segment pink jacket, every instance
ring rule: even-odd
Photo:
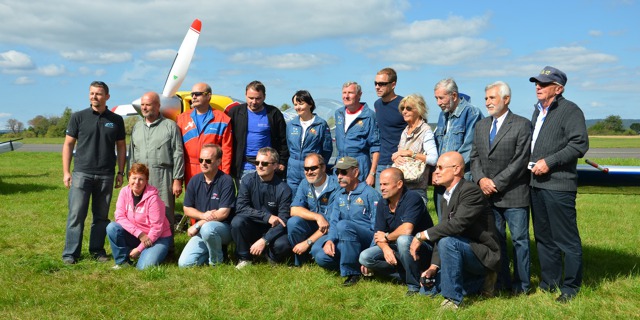
[[[160,238],[171,236],[170,225],[165,215],[165,205],[159,196],[157,189],[151,185],[147,185],[144,192],[141,200],[135,208],[133,205],[133,197],[132,192],[129,186],[124,187],[120,192],[116,206],[115,217],[115,221],[123,227],[128,232],[137,238],[144,231],[153,243]],[[141,242],[137,249],[141,252],[146,248]]]

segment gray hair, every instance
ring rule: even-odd
[[[510,97],[511,95],[511,90],[508,84],[502,81],[497,81],[495,82],[490,84],[485,87],[485,92],[495,87],[499,87],[499,91],[498,92],[501,98],[504,98],[508,96]]]
[[[455,93],[458,94],[458,88],[456,83],[452,78],[448,78],[446,79],[441,80],[434,86],[434,91],[440,88],[444,89],[448,92],[447,93],[451,94]]]
[[[360,94],[362,91],[361,92],[361,87],[357,82],[353,81],[348,81],[343,84],[342,88],[345,88],[349,86],[354,85],[356,86],[356,94]]]

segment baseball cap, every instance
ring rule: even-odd
[[[334,168],[341,169],[348,169],[354,167],[358,167],[358,163],[356,159],[351,157],[346,156],[346,157],[339,158],[337,162],[334,167]]]
[[[528,80],[531,82],[548,83],[556,83],[565,86],[567,81],[567,77],[565,73],[555,68],[550,66],[546,66],[540,73],[538,76],[532,77]]]

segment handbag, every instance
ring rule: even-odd
[[[401,165],[392,164],[392,167],[398,168],[403,172],[405,183],[417,183],[421,181],[424,175],[425,170],[426,166],[426,163],[416,159],[409,158],[406,162]],[[410,150],[410,148],[416,140],[414,140],[405,148]]]

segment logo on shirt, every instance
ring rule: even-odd
[[[214,193],[212,194],[210,199],[213,200],[219,200],[220,198],[218,194],[216,193]]]
[[[115,124],[110,122],[107,123],[106,122],[104,126],[107,128],[114,128],[115,126]]]
[[[362,198],[358,197],[355,201],[355,204],[360,205],[364,205],[364,200],[363,202]]]
[[[276,207],[276,202],[270,201],[268,201],[267,204],[268,207]]]
[[[313,128],[309,130],[309,133],[315,135],[317,135],[317,132],[315,128]]]
[[[300,133],[299,128],[295,127],[294,127],[291,133],[293,135],[299,135]]]
[[[307,193],[307,197],[312,199],[313,197],[312,191],[311,190]]]
[[[360,120],[355,124],[361,127],[365,126],[364,125],[363,121],[361,120]]]
[[[320,201],[322,204],[327,204],[328,202],[328,198],[329,197],[325,196],[321,198]]]
[[[344,200],[345,199],[339,199],[339,207],[343,207],[347,205],[346,204]]]
[[[195,123],[192,121],[190,121],[184,129],[184,131],[187,131],[192,127],[196,128],[195,127]]]

